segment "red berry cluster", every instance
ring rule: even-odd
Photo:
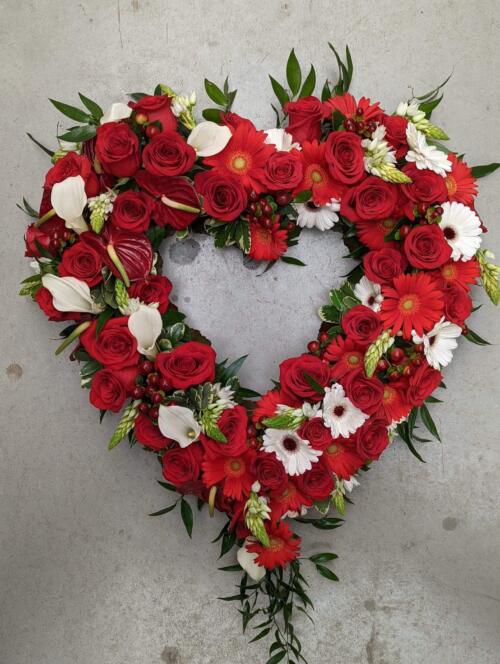
[[[142,403],[139,406],[140,413],[147,414],[155,421],[158,417],[159,411],[158,406],[163,403],[167,392],[171,391],[172,387],[167,380],[154,371],[154,364],[147,360],[139,364],[139,372],[138,383],[134,389],[132,395],[134,399],[141,399]]]
[[[281,227],[289,231],[295,230],[296,226],[293,221],[287,221],[277,210],[289,204],[292,198],[290,193],[286,192],[277,193],[274,197],[268,194],[262,195],[252,190],[249,195],[250,201],[247,210],[247,215],[249,223],[258,223],[268,228],[272,228],[276,223],[280,223]]]
[[[67,229],[62,231],[55,229],[50,234],[49,249],[52,254],[58,254],[65,248],[67,243],[72,243],[75,239],[75,234]]]
[[[347,118],[343,124],[345,130],[349,132],[354,132],[363,136],[370,135],[377,129],[377,122],[373,120],[365,121],[364,116],[364,112],[362,108],[358,107],[355,113],[355,118]]]

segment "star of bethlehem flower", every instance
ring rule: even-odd
[[[166,406],[162,404],[159,408],[158,426],[162,434],[166,437],[178,442],[181,447],[184,448],[197,441],[201,432],[201,426],[196,420],[192,411],[188,408],[177,405],[172,405]]]
[[[376,312],[380,311],[383,298],[381,290],[381,285],[371,281],[364,275],[354,287],[354,295],[360,300],[362,304],[370,308]]]
[[[268,138],[265,139],[265,143],[274,145],[278,151],[289,151],[293,149],[300,149],[300,144],[293,141],[292,135],[281,128],[273,128],[264,131]]]
[[[371,138],[367,138],[362,140],[361,144],[365,151],[364,164],[366,172],[379,177],[382,175],[380,168],[383,163],[395,165],[396,161],[395,151],[389,145],[385,139],[386,129],[384,125],[380,124],[373,133]]]
[[[458,346],[457,339],[462,335],[462,328],[459,326],[446,320],[443,316],[440,321],[436,323],[432,330],[425,334],[419,337],[414,331],[412,335],[414,343],[423,344],[425,356],[429,365],[438,370],[442,367],[448,366],[453,358],[453,350]]]
[[[352,434],[367,420],[369,416],[356,407],[345,394],[343,387],[339,383],[334,383],[331,388],[325,388],[325,395],[323,401],[322,415],[325,425],[330,428],[333,437],[337,438],[341,436],[347,438]]]
[[[409,102],[400,102],[396,110],[396,115],[410,119],[414,124],[418,123],[426,117],[425,113],[419,109],[419,105],[417,101],[413,100]]]
[[[296,204],[295,207],[298,213],[297,226],[304,228],[316,228],[321,231],[330,230],[338,220],[337,212],[340,210],[340,202],[332,197],[330,204],[319,206],[312,201],[302,204]]]
[[[451,258],[455,261],[467,261],[474,257],[482,242],[482,232],[481,223],[476,213],[464,204],[456,202],[447,202],[442,204],[443,212],[441,219],[440,226],[448,243],[452,249]]]
[[[428,145],[425,135],[417,129],[413,123],[409,121],[406,133],[407,141],[410,148],[406,156],[406,161],[415,163],[418,170],[428,169],[444,177],[446,172],[451,171],[452,165],[445,153],[439,150],[433,145]]]
[[[318,461],[319,456],[321,456],[322,452],[314,449],[310,446],[309,442],[303,439],[293,430],[282,430],[269,428],[265,432],[263,438],[263,447],[267,453],[274,453],[278,459],[282,462],[288,475],[294,476],[302,474],[312,468],[312,464]]]

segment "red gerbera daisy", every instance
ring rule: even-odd
[[[250,226],[251,242],[249,256],[255,260],[276,260],[285,253],[288,247],[287,242],[288,234],[286,230],[280,228],[280,224],[277,222],[268,227],[259,223],[252,223]]]
[[[277,406],[283,402],[280,392],[277,390],[270,390],[262,395],[253,409],[252,418],[255,425],[263,419],[272,417],[276,414]]]
[[[412,407],[403,397],[406,392],[407,385],[407,381],[399,381],[397,382],[384,384],[384,389],[381,406],[373,417],[384,419],[389,425],[393,422],[398,422],[409,414]]]
[[[355,225],[356,231],[360,241],[372,250],[380,249],[387,245],[385,238],[393,229],[397,222],[393,219],[385,219],[378,221],[364,221],[356,222]]]
[[[460,286],[468,292],[470,289],[469,284],[476,284],[480,274],[480,269],[477,260],[474,258],[468,261],[449,261],[440,268],[434,272],[439,281],[446,286],[451,283],[456,284]]]
[[[392,328],[393,335],[402,330],[405,338],[409,339],[413,328],[421,336],[425,332],[430,330],[442,315],[444,304],[443,294],[436,281],[427,273],[402,274],[393,280],[392,286],[382,286],[382,293],[384,298],[380,313],[386,328]]]
[[[383,112],[378,101],[372,104],[370,98],[361,97],[358,102],[350,93],[345,93],[344,95],[336,96],[324,102],[324,117],[329,117],[335,109],[340,112],[344,117],[353,119],[357,121],[367,121],[379,117]],[[358,110],[363,113],[357,113]]]
[[[220,170],[226,171],[240,178],[242,183],[248,190],[253,189],[258,192],[264,191],[264,186],[261,181],[263,168],[269,157],[276,150],[274,145],[265,144],[266,136],[265,132],[256,130],[254,126],[250,123],[243,122],[236,125],[234,132],[226,147],[219,153],[204,159],[204,164]]]
[[[341,438],[337,438],[324,450],[322,458],[327,464],[332,472],[342,479],[348,480],[352,475],[356,473],[363,464],[363,460],[356,453],[351,447],[351,442],[347,439]]]
[[[477,193],[476,179],[472,175],[472,171],[464,161],[458,159],[454,153],[449,153],[448,158],[452,165],[452,170],[445,176],[445,182],[448,193],[448,200],[462,203],[466,205],[471,205],[476,197]]]
[[[253,480],[250,470],[251,463],[256,454],[255,450],[250,449],[243,454],[234,457],[222,456],[215,456],[207,455],[202,463],[203,477],[204,484],[209,488],[217,484],[222,483],[222,491],[225,496],[237,500],[241,500],[244,495],[249,495]]]
[[[300,545],[301,539],[294,534],[286,523],[280,522],[279,524],[267,526],[270,543],[268,547],[263,546],[260,542],[248,542],[246,545],[247,550],[258,554],[256,559],[256,563],[267,568],[265,569],[273,569],[278,566],[284,567],[287,563],[296,559],[300,552]]]
[[[325,348],[324,359],[335,363],[331,374],[333,379],[338,379],[351,371],[358,369],[363,366],[364,353],[356,343],[350,338],[345,339],[343,336],[339,335]]]
[[[285,514],[290,511],[293,512],[300,512],[302,506],[312,506],[312,501],[299,491],[295,483],[290,478],[285,487],[277,491],[271,493],[271,497],[270,506],[272,511],[271,515],[274,520],[278,520]]]
[[[346,187],[332,178],[330,174],[328,164],[325,157],[325,143],[320,143],[315,140],[313,141],[304,141],[301,151],[294,151],[295,155],[302,161],[303,167],[304,177],[302,181],[295,191],[295,194],[305,190],[311,190],[314,203],[318,205],[323,205],[330,202],[332,198],[340,199]]]

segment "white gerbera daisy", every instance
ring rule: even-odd
[[[376,312],[380,311],[383,298],[381,291],[381,285],[371,281],[364,275],[354,287],[354,295],[360,300],[362,304],[370,308]]]
[[[333,438],[341,436],[346,438],[357,430],[366,420],[369,416],[356,407],[345,395],[343,387],[336,382],[331,388],[325,388],[325,396],[323,400],[323,407],[322,414],[325,424],[330,427]]]
[[[428,145],[425,135],[417,129],[413,123],[409,122],[407,127],[406,134],[408,144],[410,148],[406,156],[406,161],[415,163],[418,170],[428,169],[444,177],[445,173],[451,170],[452,166],[445,153],[439,150],[433,145]]]
[[[323,206],[316,206],[312,201],[302,204],[296,204],[295,207],[298,213],[297,226],[304,228],[317,228],[321,231],[330,230],[336,221],[338,221],[338,217],[337,213],[340,208],[340,202],[332,198],[330,203]]]
[[[265,432],[263,438],[263,446],[266,452],[275,454],[278,459],[282,462],[288,475],[292,476],[299,475],[312,468],[312,464],[318,461],[318,457],[322,455],[322,451],[313,449],[308,441],[302,439],[294,430],[282,430],[269,428]]]
[[[461,327],[448,321],[443,317],[433,328],[430,332],[420,337],[414,332],[412,334],[413,342],[423,344],[424,348],[424,353],[428,363],[437,370],[448,365],[452,361],[453,355],[452,351],[457,347],[457,338],[461,336],[462,332]]]
[[[481,244],[481,233],[482,235],[481,223],[476,213],[464,204],[456,202],[447,202],[442,204],[443,211],[440,226],[448,243],[452,249],[451,258],[455,261],[461,260],[466,261],[471,259],[479,248]]]

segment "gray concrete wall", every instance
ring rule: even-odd
[[[107,417],[101,426],[78,383],[77,370],[65,357],[53,358],[57,326],[47,322],[34,304],[17,298],[18,282],[29,273],[22,256],[25,218],[14,206],[22,195],[36,202],[48,162],[23,134],[28,130],[49,144],[61,118],[45,99],[49,97],[76,103],[78,90],[105,104],[162,81],[179,90],[197,89],[203,101],[203,75],[220,82],[227,72],[239,90],[235,108],[265,127],[273,122],[267,73],[282,76],[287,52],[295,45],[301,61],[314,62],[322,76],[335,69],[326,42],[349,43],[355,60],[354,92],[374,96],[390,109],[413,88],[423,93],[455,70],[436,118],[473,165],[499,159],[498,110],[500,106],[498,38],[500,7],[494,0],[469,1],[254,1],[68,0],[0,1],[1,178],[2,240],[2,424],[0,442],[0,658],[1,664],[234,664],[266,661],[264,642],[248,647],[234,606],[215,599],[232,592],[230,576],[215,572],[217,551],[209,542],[222,523],[203,514],[197,519],[192,544],[175,515],[151,520],[146,512],[165,506],[170,498],[155,482],[160,470],[153,458],[124,444],[109,454],[105,445],[115,423]],[[334,568],[343,581],[334,587],[311,575],[317,623],[298,622],[310,664],[341,662],[348,664],[493,664],[499,661],[500,639],[499,518],[499,314],[488,304],[474,315],[472,327],[496,344],[484,350],[463,341],[455,362],[446,373],[446,404],[433,409],[444,440],[424,447],[427,464],[419,464],[400,443],[391,447],[358,489],[345,526],[331,534],[308,531],[304,543],[306,552],[332,548],[341,556]],[[299,352],[316,329],[315,309],[345,270],[338,240],[312,234],[294,252],[309,264],[302,270],[284,264],[259,279],[231,253],[215,253],[204,240],[196,258],[165,246],[166,267],[175,284],[177,301],[216,343],[221,355],[252,354],[242,374],[249,386],[265,388],[283,357]],[[499,176],[482,181],[478,209],[491,230],[485,242],[500,255]]]

